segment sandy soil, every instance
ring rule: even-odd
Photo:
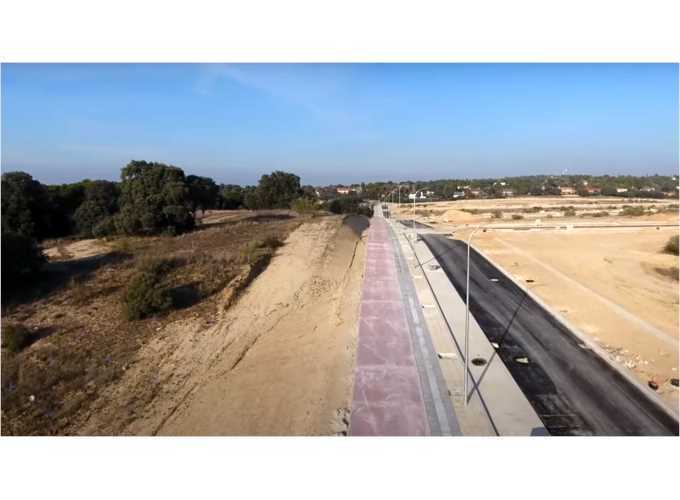
[[[670,385],[670,378],[678,378],[678,257],[663,252],[663,247],[672,235],[677,234],[677,226],[639,229],[579,229],[555,231],[519,231],[497,230],[477,233],[473,242],[484,254],[522,282],[556,311],[588,335],[609,353],[612,361],[628,369],[646,385],[651,380],[659,385],[658,393],[667,404],[676,411],[678,406],[678,388]],[[630,200],[595,198],[571,199],[556,197],[455,202],[456,206],[480,209],[478,213],[463,212],[463,217],[452,217],[451,203],[430,204],[429,210],[442,211],[419,216],[418,220],[431,223],[435,221],[434,227],[447,230],[457,228],[456,237],[466,239],[469,232],[467,225],[498,223],[498,219],[491,219],[488,211],[499,208],[504,211],[539,206],[541,210],[536,213],[524,213],[525,220],[511,221],[521,225],[539,218],[556,205],[573,205],[577,210],[577,216],[552,220],[543,218],[542,222],[605,223],[631,224],[643,222],[678,223],[678,212],[662,209],[678,200],[665,200],[661,203],[644,200],[643,205],[661,208],[658,213],[637,217],[616,215],[595,218],[579,217],[579,213],[595,211],[601,208],[584,208],[584,203],[596,201],[601,205],[626,204],[633,205]]]
[[[525,197],[498,199],[483,199],[417,203],[416,214],[419,220],[437,226],[450,224],[461,225],[483,223],[504,223],[510,222],[533,223],[537,221],[544,224],[559,223],[628,222],[632,219],[646,222],[661,221],[672,219],[677,220],[678,199],[628,199],[613,197]],[[634,218],[620,215],[624,206],[641,206],[656,213]],[[394,206],[393,211],[395,216],[412,218],[413,212],[413,205],[404,204],[400,207]],[[592,215],[597,212],[608,212],[608,217],[596,217]],[[574,215],[565,214],[566,207],[574,207]],[[500,218],[493,217],[494,210],[500,210]],[[513,220],[513,215],[521,215],[522,220]]]
[[[345,433],[351,394],[360,287],[363,271],[364,244],[357,232],[337,216],[305,223],[290,235],[269,266],[249,287],[237,303],[211,317],[195,317],[166,325],[153,342],[143,347],[121,380],[99,400],[82,427],[81,434],[190,435],[324,435]]]
[[[106,243],[101,240],[95,239],[86,239],[67,242],[61,242],[53,246],[49,246],[44,249],[44,253],[50,261],[72,260],[96,256],[109,252],[110,248]]]

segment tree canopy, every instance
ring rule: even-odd
[[[2,181],[1,186],[2,232],[14,232],[30,238],[42,239],[48,236],[50,231],[50,225],[49,194],[45,187],[39,182],[33,179],[31,175],[24,172],[9,172],[2,175]]]
[[[216,208],[219,192],[219,188],[212,178],[189,175],[186,179],[189,190],[189,194],[192,213],[196,214],[196,210],[200,208],[203,211],[210,209]]]
[[[280,208],[289,208],[293,200],[299,197],[303,194],[300,184],[300,179],[297,175],[281,171],[275,171],[268,175],[262,175],[254,194],[254,197],[247,198],[248,202],[246,205],[250,208],[259,208],[263,209]]]
[[[127,234],[152,234],[162,232],[178,233],[194,228],[194,218],[192,214],[190,193],[183,170],[177,167],[143,161],[132,161],[121,171],[121,182],[120,211],[116,219],[116,225],[120,232]]]
[[[74,218],[79,234],[86,237],[103,236],[109,233],[112,229],[108,223],[108,219],[118,211],[118,205],[119,191],[117,186],[114,182],[100,180],[102,181],[92,181],[86,185],[84,195],[84,200],[75,211]]]

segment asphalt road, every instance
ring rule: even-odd
[[[489,340],[499,344],[496,354],[501,358],[551,434],[556,435],[678,435],[678,422],[641,393],[641,389],[629,382],[595,353],[583,346],[579,339],[553,318],[537,303],[473,249],[471,253],[470,288],[470,310]],[[422,234],[422,238],[433,253],[461,297],[465,298],[466,258],[467,247],[463,241],[449,239],[444,236]],[[528,358],[528,364],[516,361],[524,357]]]

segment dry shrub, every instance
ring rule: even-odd
[[[241,264],[247,264],[252,265],[264,258],[270,258],[275,249],[283,245],[283,244],[279,238],[274,236],[270,236],[260,240],[249,241],[241,250],[240,255]]]
[[[679,255],[679,235],[673,235],[666,244],[664,248],[664,252],[672,254],[675,255]]]
[[[646,215],[645,207],[641,206],[624,206],[623,210],[621,211],[621,215],[626,216],[641,216]]]
[[[165,275],[174,267],[175,263],[174,259],[150,258],[141,262],[132,276],[123,298],[124,307],[126,316],[129,320],[138,320],[154,314],[169,310],[172,306],[172,297],[168,288],[163,282]]]
[[[310,198],[305,197],[301,197],[294,200],[291,204],[291,209],[296,212],[300,214],[310,214],[314,213],[318,209],[318,205],[317,201]]]
[[[12,324],[3,325],[2,332],[2,347],[6,348],[11,352],[16,353],[20,351],[30,343],[31,339],[31,334],[28,328],[26,328],[23,324],[17,323]]]

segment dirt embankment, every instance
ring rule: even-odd
[[[184,319],[165,326],[154,339],[140,350],[123,377],[97,401],[82,424],[79,434],[188,435],[324,435],[345,433],[351,392],[360,288],[363,271],[364,244],[361,238],[361,219],[351,219],[352,224],[343,223],[338,216],[305,223],[291,234],[266,269],[249,287],[233,306],[210,317]]]
[[[22,325],[29,333],[28,344],[15,354],[8,348],[2,348],[2,434],[21,435],[68,435],[82,433],[82,423],[92,411],[92,406],[109,387],[117,385],[136,362],[140,350],[157,344],[162,347],[166,329],[185,322],[191,328],[202,331],[215,323],[216,313],[226,308],[226,295],[247,284],[244,274],[254,278],[253,266],[260,262],[259,271],[266,266],[265,256],[270,254],[258,245],[265,242],[273,248],[304,221],[290,214],[259,211],[212,224],[204,224],[192,232],[176,236],[154,236],[100,240],[58,240],[45,245],[49,259],[42,277],[34,286],[19,290],[7,297],[3,294],[2,325]],[[174,266],[163,278],[161,285],[172,297],[172,309],[138,320],[130,321],[124,313],[123,301],[127,288],[140,262],[159,257],[171,260]],[[124,395],[130,402],[119,416],[122,421],[134,419],[145,401],[153,399],[157,384]]]

